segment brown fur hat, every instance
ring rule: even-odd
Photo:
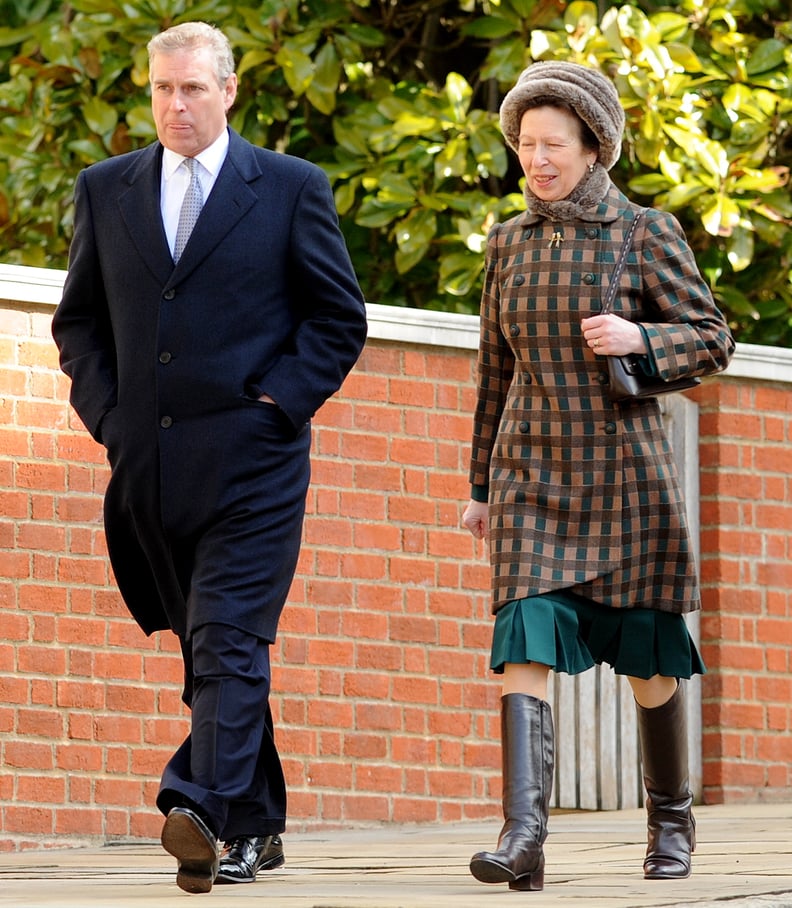
[[[578,64],[561,61],[548,61],[533,63],[522,72],[516,84],[506,95],[500,109],[501,128],[509,145],[517,152],[520,126],[523,113],[534,99],[556,100],[568,106],[587,124],[599,141],[598,161],[608,170],[618,161],[621,151],[621,143],[625,122],[625,116],[614,84],[600,71]]]

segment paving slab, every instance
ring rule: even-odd
[[[216,885],[210,894],[189,895],[175,886],[175,862],[155,843],[132,843],[99,847],[29,851],[0,854],[0,904],[20,908],[150,908],[185,906],[188,900],[210,908],[245,908],[257,904],[287,908],[494,908],[523,904],[537,908],[792,908],[792,804],[698,806],[698,843],[691,878],[680,881],[644,881],[641,870],[645,838],[645,815],[639,810],[553,814],[546,846],[545,889],[541,892],[512,892],[504,885],[484,885],[471,878],[467,865],[473,851],[494,846],[500,824],[487,822],[422,825],[389,825],[341,830],[318,829],[284,834],[286,866],[263,874],[252,884]]]

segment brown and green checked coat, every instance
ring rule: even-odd
[[[607,395],[607,364],[584,344],[579,320],[597,313],[628,224],[638,209],[613,184],[604,200],[578,220],[555,223],[527,212],[493,228],[488,239],[486,281],[482,299],[478,400],[474,424],[470,478],[476,492],[488,486],[492,575],[493,611],[512,600],[567,587],[597,602],[614,607],[645,607],[683,613],[699,607],[697,578],[679,485],[656,399],[612,404]],[[712,374],[727,367],[735,342],[702,277],[678,223],[670,214],[650,209],[636,231],[613,311],[643,325],[661,377]],[[564,235],[560,242],[550,243],[553,233]]]

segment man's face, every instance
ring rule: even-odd
[[[214,142],[226,126],[226,114],[235,99],[237,87],[236,75],[232,74],[223,87],[219,86],[216,75],[214,54],[207,46],[173,52],[156,54],[151,63],[152,110],[158,137],[163,146],[185,156],[195,156]]]

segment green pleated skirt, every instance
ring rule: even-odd
[[[557,672],[576,674],[602,663],[609,663],[616,673],[647,679],[657,675],[688,679],[694,674],[704,674],[706,669],[682,615],[649,609],[617,609],[601,605],[567,590],[560,590],[511,602],[500,608],[495,617],[490,666],[495,673],[502,673],[505,663],[523,664],[534,662],[548,665]]]

